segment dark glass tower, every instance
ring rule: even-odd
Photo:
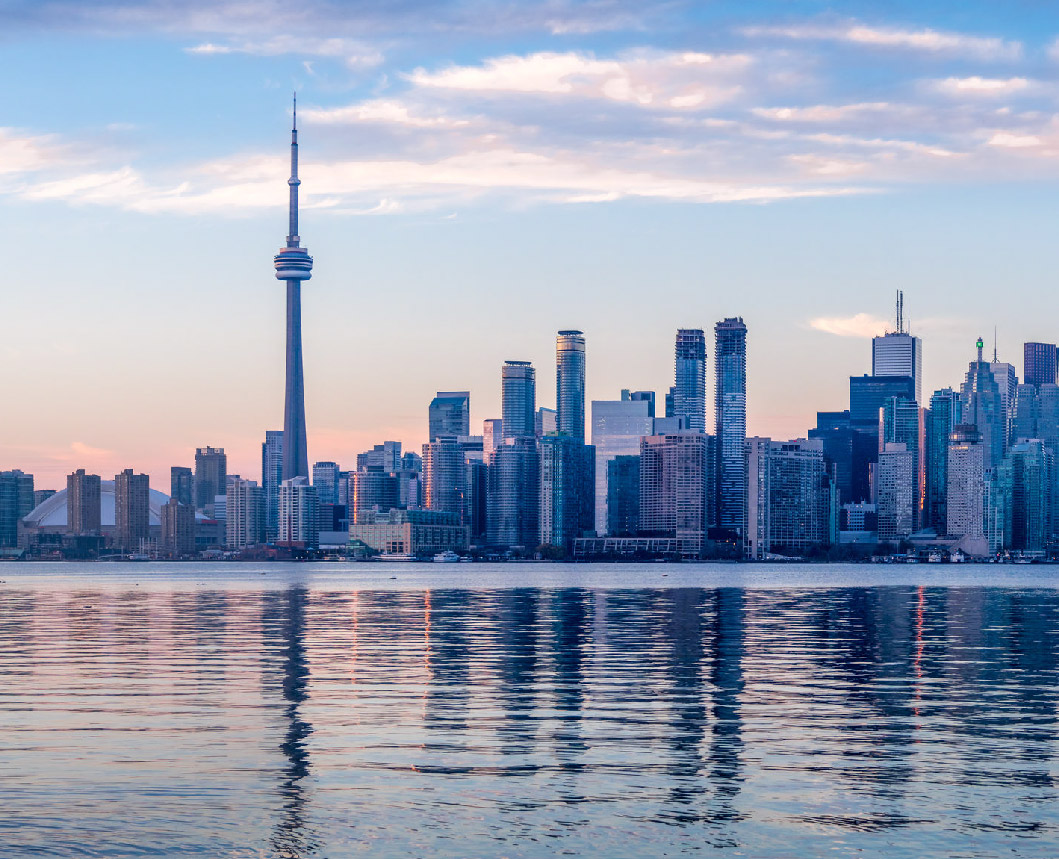
[[[1055,384],[1059,379],[1059,352],[1055,344],[1032,342],[1026,342],[1024,346],[1024,383],[1036,386],[1044,384]]]
[[[726,319],[715,324],[716,399],[715,408],[717,448],[717,516],[719,527],[743,536],[746,524],[747,461],[745,449],[746,433],[746,326],[739,317]]]
[[[702,329],[679,329],[676,336],[675,349],[675,384],[672,389],[672,416],[685,418],[685,429],[705,433],[706,425],[706,358],[705,337]]]
[[[273,258],[277,279],[285,281],[287,294],[286,339],[286,373],[283,459],[282,480],[309,476],[307,449],[301,328],[301,281],[310,279],[313,261],[307,250],[301,247],[298,229],[298,149],[296,125],[296,103],[295,99],[292,127],[291,158],[291,175],[289,181],[289,231],[285,247]]]
[[[577,330],[564,330],[558,332],[556,348],[556,383],[557,425],[558,431],[583,442],[585,437],[585,339],[583,333]]]

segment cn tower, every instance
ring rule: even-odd
[[[289,179],[289,233],[286,238],[286,244],[274,258],[276,278],[286,282],[287,302],[286,331],[286,377],[282,474],[282,480],[309,476],[307,450],[301,327],[301,282],[310,279],[313,261],[307,250],[301,247],[298,229],[298,149],[296,123],[296,95],[293,106],[291,152],[291,175]]]

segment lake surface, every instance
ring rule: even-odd
[[[329,564],[0,564],[0,856],[376,857],[717,856],[1055,857],[1059,851],[1059,568],[1021,566],[487,565]]]

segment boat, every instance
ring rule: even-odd
[[[433,561],[437,563],[456,563],[461,560],[458,554],[450,550],[445,550],[434,555]]]

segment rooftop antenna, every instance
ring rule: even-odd
[[[997,328],[998,327],[994,326],[994,352],[993,363],[998,363],[997,352]]]
[[[896,305],[896,333],[904,333],[903,302],[903,290],[897,290]]]

